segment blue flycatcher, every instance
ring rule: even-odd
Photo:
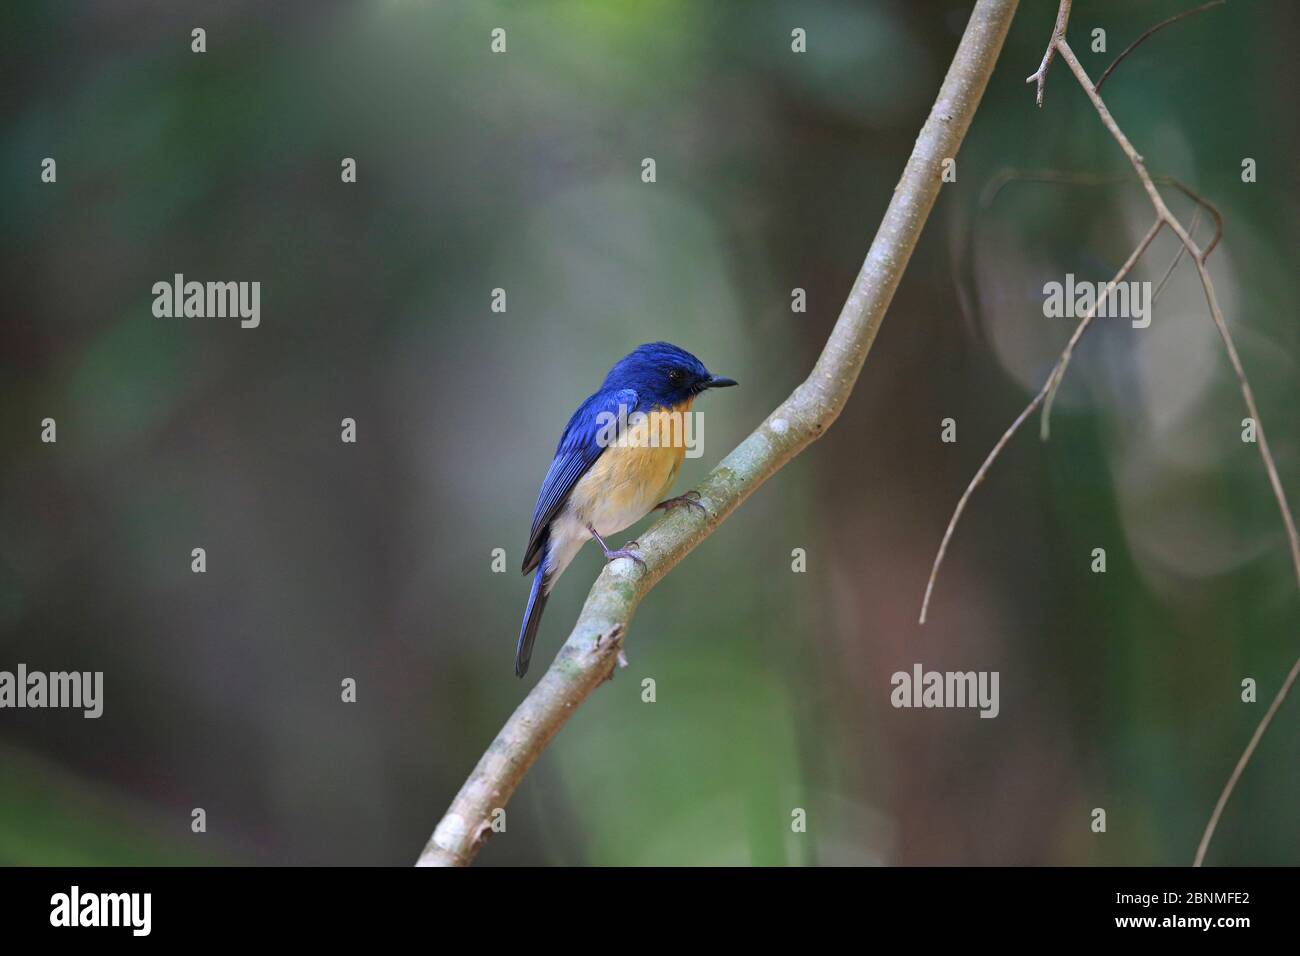
[[[641,345],[613,366],[599,390],[584,401],[568,422],[539,493],[522,568],[524,574],[536,570],[517,645],[515,671],[520,678],[526,673],[543,610],[555,582],[587,540],[595,539],[609,561],[626,557],[642,565],[644,561],[629,548],[610,550],[604,538],[625,529],[655,509],[699,505],[693,493],[660,501],[672,486],[686,453],[685,421],[695,397],[709,388],[735,386],[735,380],[712,375],[694,355],[666,342]]]

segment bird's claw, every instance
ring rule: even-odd
[[[707,513],[707,509],[700,502],[701,495],[698,491],[692,490],[681,495],[668,499],[655,505],[653,510],[659,510],[670,511],[676,507],[696,508],[702,513]]]
[[[644,569],[646,566],[646,561],[629,547],[625,547],[620,549],[605,552],[606,561],[611,562],[620,558],[628,558]],[[634,545],[636,542],[629,542],[629,545]]]
[[[637,554],[631,550],[636,544],[635,540],[627,543],[622,549],[614,550],[609,549],[602,536],[589,524],[588,529],[601,548],[608,563],[620,558],[628,558],[645,569],[647,563]]]

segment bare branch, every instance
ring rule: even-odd
[[[977,471],[959,500],[949,521],[932,566],[920,611],[919,623],[924,625],[933,588],[957,524],[971,497],[1009,441],[1054,387],[1055,383],[1063,373],[1075,346],[1092,321],[1097,311],[1110,294],[1110,290],[1125,278],[1155,238],[1164,223],[1157,219],[1089,311],[1082,317],[1044,385],[1004,433]]]
[[[1059,41],[1064,38],[1069,19],[1072,0],[1060,0],[1057,17],[1051,37],[1038,70],[1026,78],[1026,83],[1037,83],[1036,100],[1037,106],[1042,108],[1046,78]]]
[[[1202,866],[1210,842],[1215,832],[1222,813],[1244,770],[1254,753],[1262,737],[1291,690],[1300,674],[1300,658],[1297,658],[1278,693],[1276,694],[1264,716],[1257,726],[1248,744],[1236,764],[1220,795],[1197,849],[1193,864],[1194,868]]]
[[[977,205],[981,214],[987,212],[1005,187],[1010,184],[1023,182],[1068,185],[1112,185],[1131,181],[1131,177],[1124,175],[1100,174],[1049,169],[1029,170],[1006,168],[991,177],[982,190]],[[976,311],[973,294],[966,287],[966,273],[971,270],[971,250],[974,245],[975,228],[980,216],[969,217],[965,225],[955,231],[953,259],[958,304],[964,320],[970,325],[975,326]],[[1220,241],[1222,234],[1222,218],[1217,208],[1177,179],[1167,176],[1158,176],[1153,179],[1160,185],[1171,185],[1189,197],[1212,216],[1216,225],[1215,236],[1204,251],[1207,258]],[[1044,409],[1050,407],[1051,399],[1050,395]]]
[[[1157,227],[1168,224],[1193,259],[1211,315],[1219,332],[1248,411],[1256,426],[1257,445],[1282,519],[1298,584],[1300,580],[1300,537],[1267,440],[1252,390],[1218,303],[1214,286],[1206,266],[1206,258],[1221,236],[1222,219],[1210,205],[1216,224],[1216,237],[1203,252],[1165,202],[1145,166],[1143,159],[1119,127],[1064,37],[1063,23],[1068,17],[1070,0],[1061,0],[1056,28],[1038,75],[1041,106],[1042,84],[1053,50],[1060,54],[1092,103],[1100,119],[1130,161],[1157,214]],[[1225,785],[1198,848],[1194,865],[1201,865],[1224,808],[1266,729],[1286,698],[1300,673],[1299,658],[1276,695]],[[1058,362],[1046,388],[1017,419],[998,444],[959,502],[953,521],[959,516],[971,492],[982,478],[992,460],[1032,411],[1064,370],[1065,362]],[[923,623],[932,585],[953,527],[952,521],[942,543],[923,601],[921,619]],[[1209,205],[1181,184],[1180,188],[1200,204]],[[1082,331],[1082,323],[1067,348],[1066,356]]]
[[[1129,44],[1103,72],[1095,85],[1099,92],[1105,81],[1123,60],[1151,36],[1168,26],[1214,7],[1223,5],[1226,0],[1211,0],[1200,6],[1173,16],[1151,27]]]
[[[1017,0],[978,0],[934,104],[918,138],[858,276],[828,340],[809,378],[710,473],[697,489],[707,514],[678,512],[661,520],[638,539],[646,565],[643,570],[627,570],[623,561],[608,564],[593,586],[572,633],[551,666],[504,726],[452,802],[419,859],[419,865],[467,865],[490,833],[494,812],[504,806],[531,765],[573,712],[613,669],[635,609],[646,593],[738,507],[759,485],[825,432],[843,409],[941,187],[943,159],[955,157],[979,103],[1017,7]]]
[[[1064,361],[1051,382],[1043,404],[1043,410],[1040,419],[1040,438],[1044,441],[1049,440],[1051,415],[1056,398],[1068,367],[1070,355],[1063,355]],[[1186,247],[1180,244],[1177,253],[1159,282],[1151,298],[1152,308],[1183,258],[1187,255]],[[1201,208],[1197,207],[1194,213],[1192,223],[1189,229],[1189,234],[1194,237],[1201,215]]]
[[[1180,244],[1176,254],[1160,280],[1157,284],[1152,296],[1152,304],[1157,301],[1182,260],[1187,254],[1186,248]],[[1194,238],[1200,222],[1201,212],[1199,206],[1194,213],[1189,229],[1189,234]]]
[[[1066,40],[1062,38],[1057,44],[1061,57],[1068,65],[1089,97],[1102,121],[1128,157],[1159,216],[1175,233],[1193,258],[1211,314],[1222,340],[1249,414],[1256,424],[1257,443],[1283,522],[1290,546],[1293,567],[1300,587],[1300,537],[1265,434],[1263,424],[1245,371],[1219,306],[1214,286],[1205,264],[1207,252],[1202,252],[1178,219],[1169,209],[1147,171],[1144,162],[1112,117]]]

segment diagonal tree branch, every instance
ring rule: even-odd
[[[649,590],[701,542],[764,481],[825,432],[843,409],[941,187],[943,159],[955,157],[986,87],[1017,6],[1017,0],[978,0],[931,111],[923,126],[862,267],[813,372],[768,418],[719,464],[698,488],[706,514],[681,511],[664,518],[638,539],[647,566],[639,571],[623,560],[607,565],[593,586],[572,633],[545,674],[506,723],[457,794],[419,858],[418,865],[468,865],[492,831],[492,822],[531,766],[576,708],[613,673],[636,606]]]
[[[1040,436],[1045,442],[1050,436],[1050,421],[1055,398],[1066,373],[1071,355],[1067,350],[1064,363],[1055,372],[1046,395],[1040,422]],[[1151,300],[1152,308],[1178,265],[1187,252],[1186,247],[1180,244],[1177,254],[1156,288]],[[1192,224],[1189,229],[1189,235],[1194,238],[1202,209],[1199,205],[1193,215]],[[1217,209],[1205,202],[1206,207],[1211,209],[1221,230],[1221,221]],[[1218,241],[1217,236],[1204,253],[1208,258],[1209,252]]]
[[[1260,720],[1247,745],[1237,762],[1217,801],[1196,852],[1193,864],[1194,868],[1202,866],[1210,842],[1229,799],[1246,766],[1252,757],[1260,741],[1300,675],[1300,658],[1297,658],[1272,701],[1264,717]]]

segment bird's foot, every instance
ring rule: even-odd
[[[643,558],[630,548],[626,547],[615,550],[605,550],[605,557],[608,563],[621,558],[628,558],[644,569],[647,565]]]
[[[644,569],[647,565],[643,558],[631,549],[637,544],[635,541],[629,542],[623,549],[611,550],[607,545],[603,538],[594,528],[589,525],[588,529],[604,552],[607,563],[622,558],[628,558]]]
[[[707,509],[700,502],[700,492],[692,490],[681,495],[671,498],[656,504],[652,510],[659,510],[670,511],[677,507],[696,508],[702,513],[707,513]]]
[[[617,653],[615,665],[611,667],[609,674],[605,678],[606,681],[612,681],[617,673],[620,669],[625,669],[630,666],[629,662],[623,650],[620,648]]]

